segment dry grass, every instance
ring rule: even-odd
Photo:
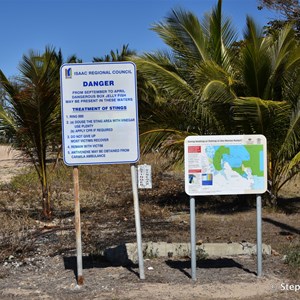
[[[0,186],[0,216],[1,220],[0,237],[1,241],[0,252],[0,262],[6,259],[11,255],[22,255],[34,240],[29,234],[43,228],[44,221],[41,214],[41,197],[40,184],[33,168],[27,166],[25,174],[15,176],[9,183],[5,183]],[[93,238],[92,225],[107,209],[114,209],[121,219],[126,219],[133,214],[132,208],[133,204],[132,198],[131,173],[129,165],[96,165],[92,166],[79,166],[80,203],[82,216],[83,239],[89,240]],[[73,176],[72,168],[65,166],[62,162],[54,169],[49,165],[49,178],[51,185],[51,195],[55,225],[59,225],[63,228],[71,222],[74,215]],[[169,216],[169,210],[156,204],[147,202],[147,198],[153,192],[143,191],[141,197],[140,210],[142,218],[160,218]],[[165,168],[166,162],[153,154],[141,160],[140,164],[148,163],[152,165],[153,184],[157,186],[161,183],[161,173]]]
[[[26,211],[21,211],[17,212],[13,211],[8,212],[3,210],[0,214],[1,223],[0,232],[0,241],[1,239],[0,248],[0,259],[1,261],[8,258],[12,255],[21,254],[25,252],[30,246],[30,229],[33,228],[34,224],[33,220],[27,215]]]
[[[292,242],[286,250],[286,254],[285,261],[290,267],[291,273],[291,277],[294,278],[300,278],[300,240],[296,240],[295,242]]]
[[[0,261],[7,260],[9,256],[23,255],[28,254],[37,245],[41,246],[36,241],[41,237],[45,239],[44,251],[51,251],[50,255],[74,250],[74,205],[72,168],[66,166],[61,162],[54,170],[50,169],[51,192],[53,204],[53,219],[45,223],[41,215],[41,198],[40,185],[34,170],[28,167],[25,174],[15,176],[11,182],[0,185],[0,217],[1,221],[0,234]],[[86,253],[97,254],[99,250],[105,246],[121,242],[135,241],[134,216],[130,165],[100,165],[98,166],[79,166],[80,201],[82,222],[82,237]],[[180,167],[175,170],[166,169],[167,160],[159,158],[155,153],[144,157],[140,160],[139,164],[151,164],[153,189],[139,191],[141,220],[144,225],[144,238],[150,240],[178,241],[183,234],[188,235],[188,223],[183,221],[181,216],[182,212],[188,213],[189,205],[188,196],[184,193],[183,176],[183,169]],[[205,223],[201,228],[201,234],[205,234],[213,239],[214,235],[221,235],[221,233],[215,233],[216,229],[214,223],[215,218],[220,223],[220,213],[228,217],[240,213],[241,218],[244,211],[255,210],[239,197],[218,197],[210,198],[206,197],[197,202],[197,212],[208,214]],[[291,251],[291,262],[298,260],[299,256],[295,256],[294,247]],[[240,229],[243,238],[247,238],[247,226]],[[227,228],[222,228],[225,240],[227,235]],[[286,247],[288,241],[283,239],[282,248]],[[274,233],[278,227],[273,226]],[[298,204],[296,200],[290,204]],[[298,265],[291,268],[299,269]],[[171,218],[175,214],[178,218]]]

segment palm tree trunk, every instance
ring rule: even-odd
[[[47,184],[42,186],[42,199],[43,217],[47,218],[45,219],[50,219],[52,215],[51,199],[50,194],[49,188]]]
[[[41,174],[42,194],[42,199],[43,215],[46,219],[50,219],[52,214],[51,201],[50,188],[48,182],[48,176],[47,172],[46,159],[44,155],[42,162],[41,169]],[[46,152],[45,149],[43,154],[45,155]]]

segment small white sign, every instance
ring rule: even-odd
[[[152,187],[152,180],[151,169],[151,165],[147,165],[146,164],[142,165],[138,165],[138,188],[143,189],[151,189]]]

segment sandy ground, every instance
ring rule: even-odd
[[[164,299],[168,300],[175,299],[262,299],[267,300],[300,299],[300,291],[290,290],[285,292],[282,288],[282,284],[300,285],[300,282],[291,281],[286,275],[281,256],[273,256],[264,259],[263,266],[265,275],[260,279],[255,275],[256,261],[254,257],[225,257],[210,261],[198,262],[197,273],[197,281],[193,282],[190,277],[190,259],[171,259],[166,258],[145,260],[145,267],[146,279],[141,281],[138,276],[139,268],[135,265],[131,266],[113,266],[101,261],[88,262],[84,268],[84,286],[77,287],[75,277],[76,269],[75,256],[69,257],[62,254],[51,256],[40,255],[46,237],[41,235],[41,240],[36,241],[38,247],[33,257],[19,261],[12,257],[0,266],[0,299],[4,300],[13,299],[31,300],[36,299],[136,299],[144,300],[149,299]],[[22,171],[25,165],[18,151],[12,150],[5,146],[0,146],[0,183],[6,183],[14,176]],[[52,238],[59,233],[54,232]]]
[[[8,146],[0,145],[0,183],[6,183],[10,181],[15,175],[19,174],[23,170],[26,165],[23,158],[22,157],[20,151],[15,150]]]

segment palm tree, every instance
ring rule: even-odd
[[[137,70],[137,84],[138,92],[139,112],[139,116],[143,118],[145,116],[147,117],[151,110],[152,112],[151,104],[156,95],[156,90],[152,83],[148,80]],[[92,62],[109,62],[130,61],[134,61],[137,56],[136,51],[129,49],[129,44],[122,46],[120,53],[118,49],[115,51],[111,50],[109,55],[108,54],[103,57],[94,57]]]
[[[157,93],[156,101],[149,104],[152,110],[141,126],[142,139],[145,151],[158,147],[162,153],[169,156],[173,154],[176,162],[183,158],[183,140],[187,135],[261,133],[268,138],[270,192],[274,200],[277,196],[279,188],[299,171],[300,163],[299,85],[300,57],[299,45],[294,41],[292,28],[287,26],[275,37],[264,37],[251,18],[247,18],[247,27],[243,43],[239,52],[233,50],[236,35],[228,19],[223,19],[221,11],[222,1],[220,0],[217,5],[201,24],[193,14],[181,10],[173,11],[164,23],[156,24],[153,28],[170,48],[170,52],[158,52],[154,54],[145,54],[136,60],[138,68],[145,78],[153,84]]]
[[[108,62],[121,61],[125,61],[129,59],[129,57],[136,55],[136,52],[133,50],[131,50],[127,47],[130,45],[126,44],[128,45],[123,45],[122,48],[121,53],[119,53],[118,48],[115,53],[112,49],[110,52],[110,55],[108,55],[108,54],[103,57],[95,57],[93,58],[93,62]]]
[[[59,69],[62,63],[62,56],[60,51],[58,52],[47,46],[43,55],[30,50],[29,55],[24,55],[19,68],[21,74],[16,81],[12,82],[7,79],[1,70],[0,73],[0,80],[1,84],[8,95],[6,99],[7,105],[0,105],[1,127],[5,130],[13,133],[14,141],[15,146],[22,150],[25,155],[29,157],[34,166],[41,184],[43,215],[48,218],[51,216],[51,206],[47,167],[47,152],[50,145],[61,143],[60,138],[60,126],[61,128],[60,106]]]
[[[281,187],[289,180],[299,172],[300,166],[300,89],[299,85],[300,79],[300,52],[299,45],[295,40],[294,32],[291,26],[287,25],[274,36],[263,37],[262,32],[255,24],[251,18],[247,18],[247,29],[240,59],[241,85],[243,87],[234,102],[234,117],[243,127],[243,132],[251,132],[262,133],[267,137],[268,143],[268,156],[269,166],[268,170],[269,176],[271,200],[272,204],[276,204],[276,198]]]
[[[222,1],[219,1],[211,14],[206,15],[202,23],[197,18],[194,14],[180,10],[173,10],[164,22],[154,24],[153,28],[171,49],[170,51],[158,51],[153,54],[145,54],[135,60],[139,71],[154,87],[157,96],[155,102],[149,103],[151,110],[151,118],[141,119],[141,140],[144,144],[145,151],[155,148],[160,148],[161,153],[169,155],[176,152],[175,161],[183,157],[177,150],[181,149],[184,138],[189,135],[198,134],[221,134],[233,132],[234,128],[230,117],[230,100],[236,96],[232,87],[235,83],[231,57],[229,50],[237,35],[229,19],[224,19],[222,15]],[[227,92],[226,99],[218,93],[220,89]]]

